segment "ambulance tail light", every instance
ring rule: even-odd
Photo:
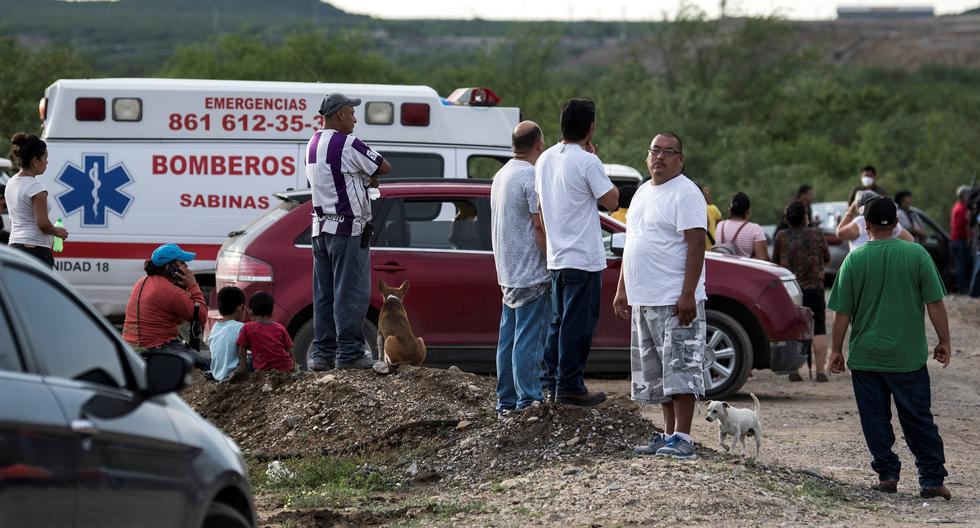
[[[80,97],[75,99],[75,116],[77,121],[104,121],[106,116],[106,102],[104,98],[96,97]]]
[[[501,98],[488,88],[476,87],[471,87],[467,88],[460,88],[451,93],[447,100],[456,105],[470,106],[491,107],[496,106],[501,102]]]
[[[401,124],[405,126],[428,126],[430,122],[430,106],[426,103],[401,103]]]
[[[114,121],[131,122],[136,122],[141,120],[142,116],[142,102],[140,98],[114,98],[112,101],[112,116]]]
[[[48,101],[48,97],[44,97],[40,99],[38,106],[39,117],[42,122],[46,121]]]
[[[240,287],[246,284],[255,283],[271,283],[273,279],[273,268],[269,263],[241,253],[232,251],[221,251],[217,258],[215,280],[223,285],[234,285]]]

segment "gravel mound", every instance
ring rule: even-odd
[[[628,456],[632,445],[645,442],[656,428],[639,414],[636,405],[620,394],[593,409],[544,404],[498,419],[495,410],[495,379],[449,369],[403,366],[394,373],[384,376],[371,370],[291,373],[257,372],[240,381],[231,383],[199,382],[185,389],[181,396],[204,417],[231,436],[248,454],[264,460],[324,455],[372,458],[381,457],[417,480],[504,478],[560,462],[590,464],[596,457]]]

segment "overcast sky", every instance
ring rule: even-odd
[[[348,12],[371,15],[382,18],[464,18],[547,20],[662,20],[665,13],[674,17],[681,2],[673,0],[440,0],[326,0],[334,5]],[[727,0],[726,12],[733,15],[769,15],[774,14],[793,19],[818,19],[835,18],[837,6],[933,6],[938,14],[958,13],[980,5],[979,0],[938,0],[934,2],[909,0],[873,0],[830,2],[787,0]],[[690,0],[686,3],[695,5],[706,11],[710,17],[717,17],[719,10],[720,0]]]

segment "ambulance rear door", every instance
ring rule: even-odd
[[[227,235],[274,205],[273,193],[306,184],[301,160],[302,146],[294,142],[107,141],[99,142],[49,141],[49,165],[46,180],[52,217],[62,217],[70,234],[62,253],[56,256],[56,269],[105,315],[122,315],[133,284],[144,274],[143,263],[160,243],[174,242],[198,254],[190,269],[199,274],[213,273],[217,251]]]

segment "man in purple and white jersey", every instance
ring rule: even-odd
[[[314,338],[306,365],[311,370],[370,368],[373,362],[365,353],[365,342],[362,327],[368,308],[370,293],[369,241],[372,233],[371,222],[372,214],[368,190],[378,186],[378,176],[389,173],[392,167],[383,157],[352,134],[356,121],[353,108],[361,104],[360,99],[351,99],[339,93],[331,93],[323,99],[319,112],[323,117],[324,127],[313,135],[306,148],[306,173],[312,189],[313,209],[312,230],[314,314]]]

